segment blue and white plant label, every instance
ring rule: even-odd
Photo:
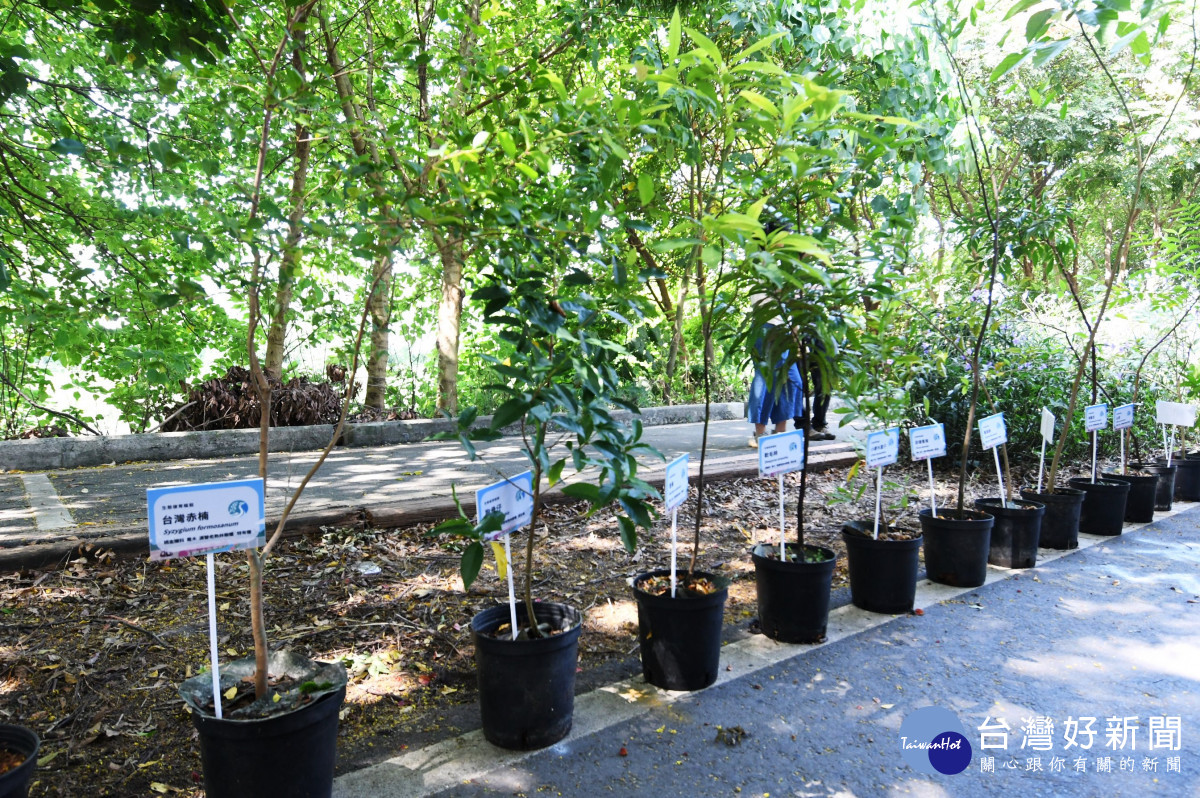
[[[1113,415],[1113,426],[1115,430],[1129,429],[1134,425],[1135,405],[1131,403],[1114,408]]]
[[[1092,432],[1107,428],[1108,422],[1108,408],[1106,403],[1103,403],[1085,407],[1085,428],[1087,432]]]
[[[804,465],[804,444],[803,431],[795,430],[758,438],[759,470],[760,477],[768,477],[803,469]]]
[[[899,428],[893,428],[869,434],[867,440],[867,451],[866,462],[868,467],[875,468],[881,468],[896,462],[898,458],[899,444]]]
[[[265,545],[265,492],[262,478],[149,489],[147,495],[150,559],[156,561],[226,551],[256,548]]]
[[[688,465],[689,455],[686,453],[667,465],[665,474],[664,497],[665,508],[671,511],[684,503],[687,497],[689,483],[688,478]]]
[[[527,524],[532,520],[533,506],[532,471],[527,471],[513,477],[493,484],[479,490],[476,494],[477,513],[476,524],[491,512],[501,512],[505,516],[501,529],[485,536],[486,541],[498,539]]]
[[[930,425],[910,429],[910,445],[913,461],[921,461],[946,455],[946,438],[943,423],[937,423]]]
[[[981,446],[985,449],[992,449],[1007,442],[1007,431],[1003,412],[979,419],[978,425]]]

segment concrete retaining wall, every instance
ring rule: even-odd
[[[0,470],[38,471],[119,463],[231,457],[258,453],[258,429],[240,429],[111,436],[0,441]],[[436,433],[453,429],[452,422],[444,419],[348,424],[343,432],[342,447],[367,447],[419,442]],[[271,452],[318,451],[326,446],[333,433],[332,424],[301,427],[278,427],[270,429],[269,448]],[[640,419],[645,426],[703,421],[704,405],[643,408]],[[712,419],[717,420],[744,418],[744,403],[735,402],[712,405]],[[629,419],[633,414],[623,411],[613,414],[620,419]],[[485,427],[491,420],[485,415],[478,420]]]

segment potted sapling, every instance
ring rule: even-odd
[[[827,627],[832,577],[837,559],[832,549],[806,543],[804,506],[807,484],[806,465],[812,438],[813,372],[817,371],[826,392],[832,384],[844,309],[864,293],[841,264],[793,258],[775,243],[790,230],[790,225],[768,220],[764,249],[745,264],[744,282],[753,302],[740,340],[749,340],[748,329],[758,335],[752,347],[757,381],[761,381],[763,401],[794,406],[790,393],[796,392],[801,403],[798,417],[792,410],[785,414],[798,419],[798,430],[758,439],[760,477],[777,477],[779,489],[779,542],[762,542],[752,547],[760,628],[767,637],[789,643],[813,643],[823,641]],[[800,469],[795,540],[788,543],[783,473]]]
[[[636,452],[654,450],[640,442],[641,421],[617,422],[611,408],[615,404],[637,413],[636,406],[619,398],[620,384],[614,364],[625,350],[603,332],[614,318],[624,320],[633,307],[607,308],[586,292],[593,279],[577,268],[560,280],[524,261],[529,256],[501,251],[485,284],[473,292],[471,299],[483,303],[483,319],[512,352],[506,359],[484,356],[497,379],[490,387],[505,397],[486,427],[473,427],[478,416],[472,407],[457,415],[457,430],[439,437],[457,436],[472,460],[478,456],[474,441],[499,439],[503,428],[519,423],[522,447],[530,470],[514,481],[528,502],[520,600],[512,595],[511,567],[501,558],[510,578],[510,602],[485,608],[471,619],[484,737],[497,746],[521,751],[546,747],[565,737],[571,729],[578,642],[583,622],[580,610],[563,603],[535,600],[533,589],[537,535],[546,490],[561,485],[566,467],[585,476],[562,487],[563,494],[588,502],[592,512],[615,503],[621,508],[617,521],[623,543],[631,553],[636,549],[637,527],[652,523],[648,500],[658,493],[637,476]],[[492,511],[472,521],[460,510],[460,517],[439,525],[434,532],[468,539],[460,560],[464,588],[468,590],[480,571],[486,542],[504,531],[505,513]]]
[[[910,612],[914,606],[922,536],[921,531],[888,522],[882,500],[884,468],[897,460],[899,451],[899,429],[907,413],[908,395],[903,386],[909,372],[919,364],[919,359],[901,353],[905,343],[894,326],[898,304],[891,300],[880,303],[868,317],[842,356],[849,361],[842,370],[850,376],[844,381],[845,391],[842,426],[862,417],[876,430],[867,436],[864,459],[852,466],[849,479],[853,479],[862,467],[875,470],[874,517],[846,522],[842,527],[842,538],[846,547],[852,604],[867,611],[891,614]]]

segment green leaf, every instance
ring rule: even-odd
[[[521,419],[529,409],[530,405],[523,397],[516,397],[504,402],[495,412],[490,425],[492,429],[500,429]]]
[[[1012,71],[1020,64],[1032,55],[1029,50],[1024,50],[1016,53],[1011,53],[1003,58],[990,75],[989,79],[993,82],[997,81]]]
[[[479,541],[474,541],[463,551],[460,562],[460,571],[465,589],[469,589],[477,577],[482,566],[484,557],[484,550],[482,545]]]
[[[648,174],[641,174],[637,180],[637,188],[641,205],[648,205],[653,199],[655,195],[655,189],[653,177]]]
[[[757,92],[747,89],[739,92],[739,96],[745,99],[757,108],[766,112],[773,116],[779,116],[779,109],[765,97]]]
[[[668,67],[677,58],[679,51],[681,39],[681,24],[678,7],[677,5],[673,12],[668,29],[668,43],[665,62]]]
[[[1005,21],[1030,8],[1042,3],[1045,0],[1020,0],[1014,4],[1006,14],[1003,19]]]
[[[562,490],[563,494],[570,497],[594,503],[600,498],[600,491],[597,486],[589,483],[577,482],[565,486]]]
[[[626,516],[621,515],[617,518],[620,530],[620,535],[622,543],[626,551],[631,554],[636,553],[637,543],[637,528],[634,522]]]
[[[50,151],[63,155],[80,155],[86,152],[86,147],[78,140],[71,138],[61,138],[49,147]]]
[[[566,462],[565,458],[554,463],[548,471],[548,478],[551,488],[561,480],[561,475],[564,469]]]
[[[1025,36],[1028,42],[1041,37],[1048,28],[1048,24],[1051,17],[1056,13],[1056,9],[1044,9],[1031,15],[1027,23]]]

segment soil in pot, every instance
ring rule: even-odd
[[[1129,466],[1157,474],[1158,478],[1154,507],[1155,511],[1170,511],[1172,507],[1176,480],[1177,466],[1173,464],[1169,466],[1163,461],[1152,464],[1136,463]]]
[[[935,516],[927,509],[919,513],[924,539],[926,573],[932,581],[959,587],[975,587],[983,584],[986,578],[990,542],[993,532],[993,518],[988,512],[964,510],[962,518],[953,510],[943,509]]]
[[[1033,501],[1006,502],[999,497],[976,499],[975,506],[995,516],[988,558],[989,564],[1007,568],[1030,568],[1035,566],[1045,508],[1043,504]]]
[[[852,602],[855,606],[868,611],[889,614],[911,613],[914,604],[922,535],[914,530],[892,527],[881,528],[878,539],[873,538],[873,521],[850,521],[842,525],[842,537],[847,549],[847,560]]]
[[[638,610],[639,638],[643,675],[650,684],[669,690],[699,690],[714,683],[718,674],[721,636],[725,603],[728,596],[728,581],[712,574],[697,572],[690,574],[678,571],[676,596],[672,598],[670,590],[670,571],[659,570],[640,575],[633,581],[633,591]]]
[[[1110,473],[1102,474],[1103,479],[1122,480],[1130,483],[1130,489],[1127,497],[1124,518],[1128,522],[1149,522],[1154,520],[1154,513],[1158,481],[1158,474],[1143,472],[1135,472],[1131,466],[1128,474]]]
[[[32,730],[18,725],[0,724],[0,798],[26,798],[36,767],[37,754],[40,748],[40,740]]]
[[[790,643],[818,643],[825,638],[829,609],[831,585],[836,559],[834,552],[823,547],[805,545],[802,552],[796,543],[785,545],[785,559],[781,561],[779,545],[761,544],[753,548],[751,553],[755,568],[759,623],[764,634],[772,639]]]
[[[1023,499],[1034,501],[1046,506],[1041,523],[1039,547],[1060,550],[1067,550],[1077,548],[1080,522],[1080,516],[1085,495],[1082,490],[1066,487],[1057,487],[1054,493],[1042,492],[1031,489],[1022,489],[1020,493]]]
[[[518,640],[511,640],[510,607],[505,603],[478,613],[470,623],[475,645],[480,707],[484,736],[492,744],[511,750],[532,750],[547,747],[569,734],[572,725],[575,676],[578,658],[578,641],[582,626],[580,613],[569,605],[540,601],[533,606],[538,627],[548,631],[541,637],[529,637],[526,608],[523,602],[517,604]],[[507,634],[496,634],[503,625]]]
[[[1089,477],[1071,478],[1068,484],[1072,487],[1084,491],[1085,495],[1081,511],[1079,532],[1107,536],[1114,536],[1122,533],[1125,507],[1130,487],[1130,482],[1114,479],[1105,479],[1094,482]]]

